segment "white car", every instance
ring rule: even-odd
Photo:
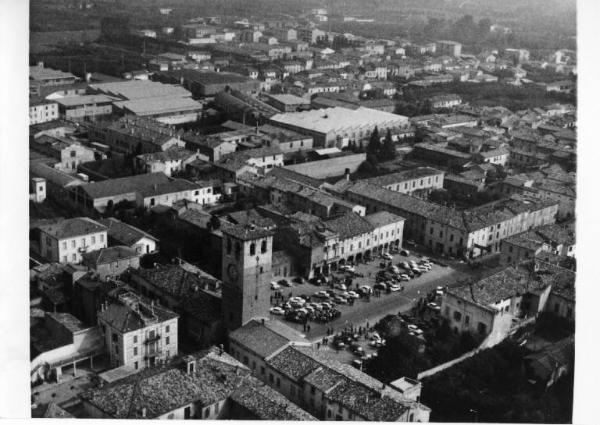
[[[406,274],[401,274],[400,277],[399,277],[401,281],[410,281],[410,277]]]
[[[341,267],[340,265],[340,270],[345,271],[351,272],[355,272],[356,271],[355,267],[347,265],[342,265]]]
[[[391,269],[391,271],[397,274],[401,273],[400,272],[400,270],[397,266],[393,266],[389,269]]]
[[[388,260],[393,260],[393,256],[392,255],[388,253],[384,253],[382,256],[384,258]]]
[[[346,285],[342,283],[338,283],[333,287],[336,289],[343,290],[341,291],[346,291],[347,289]]]
[[[358,299],[359,297],[359,295],[354,291],[348,291],[347,293],[348,297]]]
[[[270,288],[271,290],[275,290],[280,288],[280,286],[277,282],[273,281],[271,282],[270,283]]]
[[[437,304],[433,302],[431,302],[426,305],[431,309],[435,311],[440,311],[441,309],[441,307]]]
[[[436,295],[438,296],[442,296],[444,294],[444,290],[442,286],[438,286],[436,289]]]
[[[373,291],[371,287],[367,285],[364,285],[360,287],[360,290],[364,293],[366,293],[371,294]]]
[[[285,311],[280,307],[273,307],[271,308],[270,309],[270,313],[276,315],[284,315]]]
[[[414,331],[418,329],[418,327],[417,326],[413,324],[409,324],[408,326],[407,324],[407,328],[411,331]]]
[[[401,286],[397,284],[390,284],[389,286],[389,290],[393,292],[398,291],[401,289]]]
[[[317,291],[313,296],[317,298],[329,298],[329,294],[325,291]]]
[[[422,335],[424,333],[423,330],[416,328],[418,329],[416,329],[413,331],[415,335]]]

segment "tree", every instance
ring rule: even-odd
[[[376,167],[379,161],[378,158],[380,157],[382,146],[380,139],[379,132],[376,126],[370,136],[369,142],[367,146],[367,161],[371,163],[372,165]]]
[[[390,129],[388,127],[382,148],[380,152],[380,160],[385,161],[394,159],[397,155],[397,153],[393,143]]]

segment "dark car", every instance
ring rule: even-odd
[[[283,286],[289,287],[293,286],[292,285],[289,281],[285,279],[282,279],[277,282],[277,283]]]
[[[312,277],[314,278],[309,279],[309,283],[310,283],[316,286],[320,286],[322,282],[320,279],[316,278]]]
[[[298,284],[302,284],[304,283],[304,279],[301,277],[296,277],[293,279],[293,283],[294,282]]]

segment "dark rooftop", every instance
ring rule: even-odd
[[[99,223],[87,217],[76,217],[78,218],[66,219],[56,223],[42,226],[40,226],[40,230],[58,239],[70,238],[80,236],[106,231],[106,227]]]

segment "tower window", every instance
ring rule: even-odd
[[[239,261],[241,250],[241,246],[239,242],[236,242],[235,245],[235,256]]]
[[[251,243],[250,246],[250,255],[255,255],[256,251],[256,245],[255,243]]]
[[[227,241],[227,254],[231,254],[232,247],[232,243],[230,238],[228,238]]]
[[[267,252],[267,241],[265,240],[264,239],[261,243],[261,253],[263,253],[263,254]]]

